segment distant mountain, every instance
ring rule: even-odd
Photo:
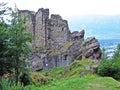
[[[84,15],[86,16],[81,16],[70,19],[69,20],[69,25],[71,30],[73,31],[77,30],[79,31],[83,29],[86,31],[86,37],[90,36],[94,36],[98,39],[120,39],[120,15],[111,16],[107,15]]]

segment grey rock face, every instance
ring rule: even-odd
[[[57,67],[68,66],[72,61],[71,56],[65,55],[61,55],[57,54],[59,55],[53,55],[47,56],[47,57],[43,62],[43,69],[46,70],[51,69],[49,68]]]
[[[31,69],[37,71],[42,70],[46,70],[55,67],[60,67],[69,65],[74,59],[78,59],[80,60],[83,58],[90,58],[94,60],[99,60],[101,57],[101,53],[100,46],[98,40],[93,37],[87,38],[85,41],[84,38],[85,31],[83,30],[80,32],[76,31],[72,33],[70,31],[68,26],[68,22],[61,17],[61,16],[53,13],[49,19],[49,9],[45,9],[41,8],[36,13],[31,11],[25,10],[24,10],[21,11],[23,17],[24,16],[28,15],[28,18],[26,24],[28,27],[26,31],[32,33],[35,38],[35,40],[31,43],[31,47],[37,50],[31,53],[30,57]]]
[[[60,47],[68,40],[69,36],[69,30],[67,21],[62,19],[60,15],[56,15],[52,14],[50,19],[48,20],[47,24],[47,28],[46,28],[48,32],[48,36],[47,41],[49,42],[48,45],[49,47],[58,49]]]
[[[35,25],[35,41],[36,47],[42,46],[46,46],[47,40],[46,41],[47,30],[46,32],[47,21],[49,17],[49,9],[45,9],[41,8],[43,9],[39,9],[37,13],[35,15],[36,24]]]
[[[84,50],[85,56],[84,54],[85,58],[87,58],[91,57],[93,59],[99,60],[101,56],[101,52],[99,43],[97,39],[94,38],[96,37],[89,37],[91,38],[87,38],[83,43]]]
[[[80,76],[81,78],[87,75],[85,72],[81,72],[83,73],[80,73]]]
[[[46,56],[46,52],[43,50],[37,50],[36,52],[32,52],[30,55],[29,62],[30,60],[30,66],[31,64],[30,69],[34,71],[39,71],[43,69],[43,61]]]
[[[72,41],[77,40],[84,39],[84,37],[85,31],[83,29],[81,32],[75,31],[72,33],[71,34],[71,40],[74,40]]]

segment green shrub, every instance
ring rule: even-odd
[[[111,67],[114,71],[114,75],[112,77],[118,80],[120,80],[120,59],[116,61],[113,60],[113,63]]]
[[[98,69],[98,74],[102,76],[111,76],[111,68],[112,62],[109,60],[103,60],[99,66]]]
[[[21,77],[20,78],[20,82],[25,86],[30,84],[31,82],[30,76],[26,73],[23,73]]]
[[[98,68],[98,72],[97,73],[102,76],[108,76],[112,77],[117,80],[120,80],[120,44],[118,44],[117,50],[115,52],[112,59],[110,60],[102,60],[102,61],[99,66]]]
[[[30,74],[31,78],[32,84],[36,86],[45,85],[48,83],[49,83],[49,78],[48,78],[45,76],[41,74],[39,74],[35,72],[31,72],[31,76]]]
[[[24,87],[19,84],[17,85],[14,83],[11,84],[9,80],[10,79],[1,78],[0,81],[0,90],[25,90]]]
[[[9,82],[8,84],[8,79],[5,79],[1,78],[0,81],[0,90],[11,90],[10,87],[11,89],[10,84]]]
[[[119,61],[109,60],[103,60],[99,66],[98,69],[98,74],[102,76],[109,76],[114,78],[115,79],[120,80],[120,59]]]

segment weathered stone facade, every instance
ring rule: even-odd
[[[47,25],[48,23],[46,30],[47,28],[48,34],[48,39],[47,37],[49,44],[48,42],[48,46],[52,48],[56,48],[56,49],[60,47],[69,39],[69,35],[70,31],[69,30],[67,21],[62,19],[63,18],[59,15],[54,15],[56,14],[53,15],[52,13],[50,20],[49,18]]]
[[[60,15],[52,14],[50,18],[49,17],[49,9],[45,9],[41,8],[36,13],[31,11],[25,10],[23,10],[21,11],[23,16],[24,16],[28,15],[28,19],[26,23],[26,24],[28,27],[26,31],[32,33],[35,38],[35,39],[31,44],[32,48],[33,48],[37,49],[31,53],[30,57],[31,69],[34,70],[40,70],[44,69],[45,70],[55,67],[67,66],[68,65],[75,59],[79,59],[80,60],[83,58],[90,58],[93,60],[99,60],[101,56],[101,52],[99,42],[93,37],[87,38],[85,41],[84,38],[85,31],[83,30],[80,32],[76,31],[72,33],[70,32],[67,21],[62,19],[62,18]]]
[[[35,21],[36,19],[35,28],[35,42],[36,46],[39,46],[37,47],[42,46],[46,46],[47,42],[47,37],[46,39],[47,34],[47,30],[46,29],[47,25],[47,21],[49,17],[49,9],[45,9],[41,8],[43,9],[39,9],[37,13],[35,15]]]
[[[32,33],[35,38],[35,40],[32,44],[36,46],[34,47],[44,47],[42,46],[53,48],[51,47],[57,48],[63,45],[69,38],[70,33],[67,21],[62,19],[62,17],[61,16],[56,14],[52,14],[50,18],[49,17],[49,9],[45,9],[41,8],[42,9],[39,9],[36,13],[32,11],[25,10],[21,10],[22,16],[26,16],[28,17],[27,20],[26,24],[27,26],[27,30],[25,31]]]

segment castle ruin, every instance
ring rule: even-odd
[[[35,38],[31,44],[30,45],[31,47],[37,49],[31,53],[30,57],[31,69],[34,70],[46,70],[55,67],[67,66],[68,65],[75,59],[90,58],[93,60],[99,60],[101,56],[101,52],[100,47],[98,40],[93,37],[90,37],[85,40],[84,41],[84,37],[85,31],[83,30],[80,32],[76,31],[72,33],[70,32],[67,20],[63,20],[61,16],[56,14],[51,14],[53,15],[49,16],[49,9],[45,9],[41,8],[36,12],[26,10],[22,10],[20,11],[23,17],[24,16],[28,16],[26,23],[27,27],[27,30],[25,31],[32,33],[32,34]]]

